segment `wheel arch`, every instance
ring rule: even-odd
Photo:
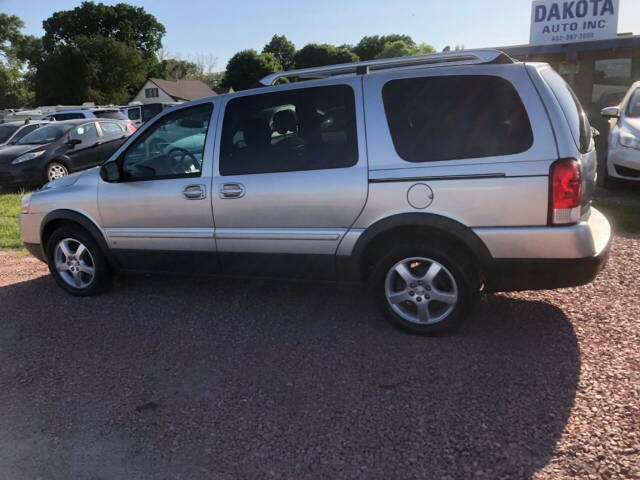
[[[455,248],[463,249],[473,261],[477,268],[479,277],[483,281],[483,272],[493,259],[487,247],[472,229],[457,221],[440,215],[428,213],[403,213],[384,218],[374,223],[363,232],[356,242],[348,260],[338,267],[341,273],[353,279],[364,280],[368,277],[372,260],[379,251],[397,242],[401,238],[406,241],[407,236],[415,238],[432,237],[447,241]]]
[[[118,265],[109,248],[105,237],[95,222],[85,215],[77,211],[65,209],[59,209],[48,213],[43,219],[40,226],[40,236],[42,248],[46,252],[48,240],[55,229],[65,224],[72,224],[80,227],[89,233],[94,239],[112,267],[117,269]]]

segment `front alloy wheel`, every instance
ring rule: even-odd
[[[88,296],[101,293],[109,287],[111,282],[111,270],[105,257],[94,238],[85,230],[75,225],[68,224],[60,227],[53,232],[48,240],[46,248],[49,269],[59,286],[69,293],[78,296]]]
[[[90,252],[84,244],[79,241],[72,238],[64,238],[57,243],[54,252],[54,257],[55,267],[63,281],[71,287],[80,289],[89,287],[95,278],[95,263]]]
[[[47,167],[46,171],[46,175],[47,181],[51,181],[59,179],[67,176],[68,172],[67,168],[62,163],[56,162],[51,162]]]

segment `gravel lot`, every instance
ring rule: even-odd
[[[388,326],[358,287],[250,280],[146,277],[130,277],[100,298],[79,299],[64,295],[37,260],[8,253],[0,253],[0,477],[9,479],[286,478],[640,478],[640,237],[616,237],[610,262],[595,283],[581,288],[489,296],[481,301],[472,318],[457,334],[434,338],[413,337]]]

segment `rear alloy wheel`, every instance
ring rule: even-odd
[[[459,253],[450,252],[445,248],[417,245],[400,245],[392,250],[375,265],[371,278],[371,286],[374,294],[383,311],[392,322],[400,327],[413,333],[426,334],[438,333],[455,328],[465,319],[478,290],[472,263]]]
[[[438,262],[432,259],[423,257],[412,257],[398,262],[388,271],[385,281],[385,296],[392,310],[398,315],[407,321],[419,325],[435,324],[445,319],[455,308],[458,298],[458,289],[456,281],[448,269]]]
[[[111,273],[105,258],[94,239],[85,231],[81,228],[70,225],[61,227],[53,232],[47,244],[47,255],[49,268],[56,281],[65,291],[78,296],[88,296],[100,293],[110,285]]]
[[[59,179],[68,176],[68,170],[65,165],[59,162],[52,162],[47,165],[46,170],[46,177],[47,181],[51,181]]]

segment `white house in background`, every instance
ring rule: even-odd
[[[135,102],[139,101],[144,104],[152,103],[189,101],[211,96],[218,95],[203,82],[199,80],[182,80],[168,79],[148,78],[144,85],[132,101]]]

